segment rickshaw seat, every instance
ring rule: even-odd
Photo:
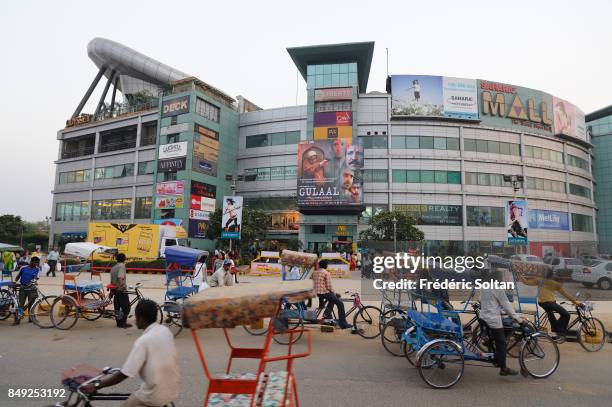
[[[409,315],[410,319],[416,324],[426,329],[451,333],[456,334],[462,334],[462,330],[461,326],[442,315],[437,313],[421,312],[410,310]]]
[[[285,399],[285,406],[291,406],[293,377],[286,371],[278,371],[276,372],[263,372],[258,379],[256,375],[252,373],[236,374],[225,374],[219,377],[227,383],[228,380],[249,380],[253,381],[257,380],[257,386],[255,394],[258,399],[254,404],[256,406],[281,406],[283,398]],[[218,406],[247,407],[251,405],[253,395],[247,394],[214,392],[209,394],[207,401],[207,406]]]
[[[538,303],[537,298],[538,297],[518,297],[519,302],[522,304],[536,304]]]
[[[167,297],[174,298],[184,298],[192,294],[196,293],[196,288],[192,286],[180,286],[167,290],[166,295]]]

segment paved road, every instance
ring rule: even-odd
[[[387,354],[378,340],[366,340],[344,331],[329,333],[313,331],[313,356],[298,361],[295,366],[302,406],[366,406],[445,405],[474,407],[483,405],[508,406],[607,406],[612,396],[611,368],[612,364],[612,344],[607,344],[602,351],[592,354],[586,352],[576,343],[561,344],[562,358],[560,368],[551,378],[539,381],[520,377],[499,377],[495,368],[467,366],[463,380],[454,388],[445,391],[429,389],[421,380],[417,371],[404,360]],[[118,366],[122,363],[139,333],[136,329],[123,330],[115,328],[113,321],[103,319],[95,322],[80,320],[71,331],[41,330],[29,323],[13,328],[8,321],[0,322],[0,406],[38,406],[49,404],[50,400],[8,400],[7,393],[8,387],[59,388],[61,370],[81,362],[86,362],[100,367],[108,365]],[[200,406],[207,386],[190,335],[184,331],[177,339],[182,377],[182,390],[176,406]],[[201,333],[205,354],[209,356],[213,371],[222,371],[228,354],[221,330],[208,330]],[[232,332],[238,343],[256,345],[259,338],[251,337],[240,327]],[[130,391],[138,385],[135,380],[121,386],[120,390]],[[147,290],[147,296],[158,297],[162,295],[163,290]],[[237,371],[252,370],[247,363],[235,365]],[[273,352],[279,353],[286,348],[274,344]],[[143,277],[154,285],[156,278]],[[54,290],[54,286],[43,286],[43,289]],[[511,365],[517,366],[516,360],[511,360]],[[56,284],[53,280],[42,284]]]

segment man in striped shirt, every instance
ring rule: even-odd
[[[346,318],[344,304],[336,295],[333,290],[329,273],[326,269],[328,264],[326,260],[322,260],[318,262],[317,268],[313,273],[311,278],[314,280],[314,290],[319,299],[319,304],[323,304],[326,300],[329,304],[333,304],[331,308],[335,305],[338,310],[338,327],[341,329],[347,329],[353,326],[347,323]]]

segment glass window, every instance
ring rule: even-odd
[[[405,139],[405,143],[406,149],[419,149],[419,139],[421,139],[417,136],[406,136]]]
[[[448,183],[451,184],[461,184],[461,172],[457,171],[448,171],[447,173]]]
[[[503,227],[505,222],[504,215],[504,207],[475,206],[466,206],[467,218],[467,226]]]
[[[474,139],[464,139],[464,150],[467,151],[477,151],[476,142],[476,140]]]
[[[446,150],[447,148],[446,138],[444,137],[435,137],[434,140],[434,149],[437,149]]]
[[[489,174],[483,173],[478,173],[478,178],[477,176],[478,181],[478,185],[489,185]]]
[[[420,183],[420,171],[418,170],[407,170],[406,173],[406,182],[411,183]]]
[[[155,170],[155,161],[148,161],[144,162],[139,162],[138,165],[138,175],[140,175],[153,174]]]
[[[294,144],[298,144],[300,140],[300,131],[289,131],[284,134],[286,134],[285,143],[288,145]]]
[[[476,142],[477,152],[481,152],[486,153],[488,150],[488,145],[487,140],[476,140]]]
[[[526,145],[525,148],[525,156],[528,157],[532,158],[534,155],[534,147],[529,145]]]
[[[434,141],[433,137],[427,136],[420,136],[419,139],[419,148],[422,149],[433,149],[434,147]]]
[[[141,129],[141,133],[140,144],[141,147],[156,144],[157,122],[153,122],[151,123],[143,124]]]
[[[406,176],[406,172],[405,170],[401,170],[393,169],[392,172],[392,182],[395,183],[406,183],[407,181]]]
[[[503,182],[503,176],[500,174],[489,174],[489,185],[494,186],[502,186]]]
[[[152,202],[152,197],[137,197],[135,203],[135,218],[140,219],[145,219],[151,217]]]
[[[587,215],[577,214],[571,213],[572,221],[572,230],[574,231],[589,232],[593,232],[593,228],[592,217]]]
[[[446,138],[446,146],[447,150],[459,150],[459,139],[457,138]]]
[[[368,136],[366,137],[360,137],[361,142],[362,141],[364,149],[387,149],[387,136]],[[402,140],[403,143],[403,137]]]
[[[468,185],[476,185],[478,184],[477,175],[479,174],[472,172],[466,172],[465,175],[465,183]]]
[[[510,154],[514,156],[520,156],[520,146],[519,144],[511,143],[510,146]]]
[[[270,168],[268,167],[264,167],[266,168],[258,168],[257,171],[257,181],[269,181],[270,179]]]
[[[487,148],[489,153],[499,154],[500,152],[499,142],[491,140],[488,140],[487,142],[488,146]]]
[[[271,167],[270,170],[270,180],[284,180],[285,178],[284,172],[285,168],[286,167]]]
[[[246,148],[264,147],[268,145],[268,135],[266,134],[260,134],[262,135],[257,135],[247,136],[246,139]]]
[[[444,184],[448,183],[447,182],[447,172],[445,171],[435,171],[434,173],[434,177],[435,183]]]
[[[421,170],[420,175],[421,179],[421,183],[433,183],[435,182],[434,171],[432,170]]]
[[[367,182],[379,183],[382,182],[388,182],[388,174],[387,170],[381,169],[371,169],[369,170],[365,170],[364,173],[364,181]]]
[[[586,198],[590,198],[591,196],[591,189],[580,185],[570,183],[569,186],[569,192],[574,195],[581,196]]]
[[[499,142],[499,153],[505,155],[509,155],[510,153],[510,143],[503,142]]]
[[[391,140],[392,144],[392,148],[397,149],[405,149],[406,147],[406,137],[404,136],[392,136]]]
[[[286,143],[285,139],[285,135],[284,131],[279,133],[273,133],[269,135],[270,137],[270,144],[271,146],[280,145],[285,145]]]
[[[196,113],[205,118],[211,121],[218,123],[220,114],[220,109],[212,104],[202,99],[198,98],[196,100],[196,110],[195,108]]]
[[[285,169],[285,179],[288,180],[296,179],[297,171],[297,166],[286,166]]]

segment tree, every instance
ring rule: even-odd
[[[266,239],[268,226],[270,223],[269,216],[263,211],[259,209],[252,209],[248,207],[243,207],[242,213],[241,236],[240,241],[233,241],[233,248],[244,254],[248,254],[248,248],[252,246],[257,239],[261,241]],[[206,238],[212,240],[220,239],[222,228],[221,222],[222,218],[222,212],[221,208],[217,208],[209,217],[209,224],[206,233]],[[221,239],[219,245],[223,248],[229,248],[229,239]]]
[[[394,241],[394,226],[393,219],[397,219],[396,226],[396,239],[398,242],[405,241],[422,241],[424,238],[424,233],[414,226],[414,219],[403,212],[395,210],[393,211],[383,211],[372,216],[369,222],[369,228],[360,233],[360,239],[364,241]]]
[[[10,215],[0,215],[0,241],[4,243],[19,244],[23,228],[26,226],[20,216]]]

